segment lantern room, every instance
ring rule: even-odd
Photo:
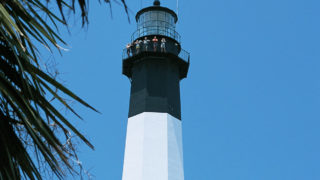
[[[160,2],[156,0],[152,6],[143,9],[138,12],[136,16],[137,26],[137,30],[133,35],[132,40],[134,40],[144,36],[149,36],[156,35],[165,36],[173,39],[180,43],[180,36],[175,30],[175,26],[178,19],[176,13],[170,9],[160,6]]]

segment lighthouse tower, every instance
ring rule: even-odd
[[[123,74],[129,78],[131,83],[131,89],[128,121],[127,128],[125,151],[122,180],[184,180],[182,139],[181,118],[180,89],[180,81],[187,76],[189,65],[189,53],[185,51],[181,48],[181,39],[179,34],[175,30],[176,23],[178,18],[175,12],[165,7],[160,6],[160,2],[156,0],[152,6],[140,10],[136,15],[137,29],[133,34],[131,38],[132,45],[124,49],[123,55]]]

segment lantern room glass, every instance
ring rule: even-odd
[[[141,14],[138,19],[137,24],[137,36],[139,37],[151,35],[162,35],[170,37],[176,39],[177,34],[175,31],[175,17],[170,13],[165,11],[153,10],[151,11],[147,11]]]

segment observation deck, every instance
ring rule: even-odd
[[[129,48],[123,49],[122,58],[123,62],[123,66],[122,73],[131,79],[132,73],[131,75],[131,70],[135,62],[138,62],[147,59],[153,59],[153,57],[164,59],[171,60],[178,63],[180,68],[180,79],[186,78],[190,62],[190,53],[181,48],[180,44],[179,44],[173,39],[169,38],[166,36],[161,36],[157,35],[156,37],[159,39],[165,38],[166,40],[165,49],[161,47],[161,43],[156,43],[156,48],[151,40],[145,45],[142,39],[146,37],[149,39],[150,38],[155,36],[145,36],[140,38],[136,40],[140,41],[138,50],[135,44]]]

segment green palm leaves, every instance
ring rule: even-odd
[[[87,23],[87,2],[84,0],[72,0],[68,1],[60,0],[55,0],[54,3],[57,4],[60,11],[60,15],[55,14],[43,3],[50,3],[49,0],[44,1],[36,0],[4,0],[0,2],[0,116],[0,179],[20,179],[24,178],[33,179],[41,179],[42,175],[39,171],[40,165],[35,163],[34,159],[43,159],[55,175],[60,178],[64,177],[61,165],[72,171],[73,169],[70,164],[70,159],[74,154],[64,145],[60,141],[62,140],[55,134],[55,129],[58,129],[66,135],[66,138],[70,138],[68,134],[72,132],[76,135],[89,146],[93,148],[89,141],[56,109],[48,99],[48,95],[54,96],[60,103],[79,117],[79,116],[68,104],[60,94],[66,95],[87,107],[97,111],[41,69],[38,62],[39,53],[34,43],[43,45],[50,50],[53,48],[60,50],[58,43],[66,44],[57,33],[57,24],[66,24],[63,11],[65,9],[75,11],[75,3],[80,7],[83,24]],[[35,152],[36,158],[31,158],[30,152]]]

